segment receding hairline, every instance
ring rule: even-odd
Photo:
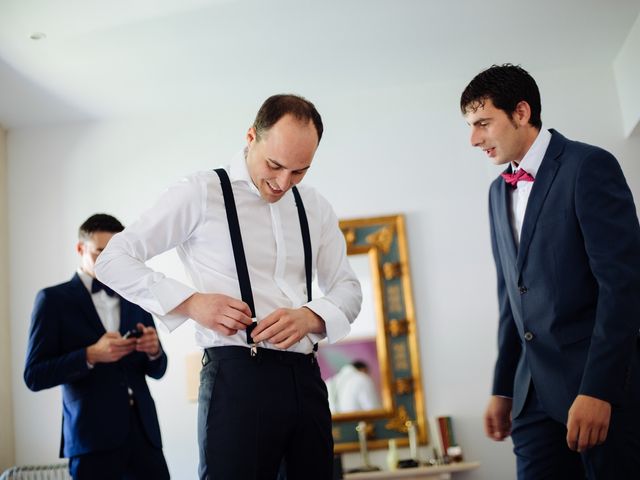
[[[255,124],[252,124],[251,128],[253,128],[256,133],[257,139],[259,141],[267,137],[270,131],[280,122],[288,117],[291,117],[295,123],[302,127],[309,127],[314,131],[316,138],[318,146],[320,142],[319,134],[313,119],[302,116],[295,115],[294,113],[288,112],[281,117],[272,125],[267,128],[262,128],[258,133],[258,129]]]

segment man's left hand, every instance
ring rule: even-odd
[[[570,449],[575,451],[582,452],[590,448],[602,443],[606,440],[611,414],[611,407],[610,403],[591,396],[583,395],[578,395],[574,401],[568,413],[567,430],[567,443]]]
[[[260,321],[252,333],[252,337],[255,342],[267,341],[273,344],[280,349],[287,349],[300,340],[309,333],[323,333],[325,330],[325,325],[323,319],[308,308],[302,307],[297,309],[279,308]]]
[[[141,323],[138,323],[136,327],[139,330],[143,332],[142,336],[137,339],[136,346],[136,351],[143,352],[152,357],[157,355],[160,351],[160,345],[157,333],[154,327],[149,326],[145,326]]]

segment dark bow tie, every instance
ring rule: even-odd
[[[103,290],[107,295],[112,296],[116,295],[116,292],[107,286],[105,285],[97,279],[94,278],[92,284],[91,291],[92,295],[94,293],[100,292],[98,291]]]
[[[517,183],[520,181],[527,181],[534,182],[534,177],[523,169],[519,168],[516,173],[502,173],[501,175],[505,182],[514,188],[517,188]]]

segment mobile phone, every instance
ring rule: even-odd
[[[125,339],[132,338],[140,338],[143,334],[143,332],[137,329],[132,329],[128,331],[123,335],[124,340]]]

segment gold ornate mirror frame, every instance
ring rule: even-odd
[[[416,426],[418,443],[427,443],[428,437],[426,424],[415,316],[413,303],[408,252],[403,215],[353,219],[340,221],[340,227],[344,234],[349,255],[365,254],[369,256],[376,322],[376,342],[380,371],[382,408],[377,410],[333,414],[333,433],[336,453],[359,450],[356,427],[359,421],[367,421],[367,443],[369,448],[387,448],[389,439],[397,439],[400,445],[408,444],[408,421]]]

